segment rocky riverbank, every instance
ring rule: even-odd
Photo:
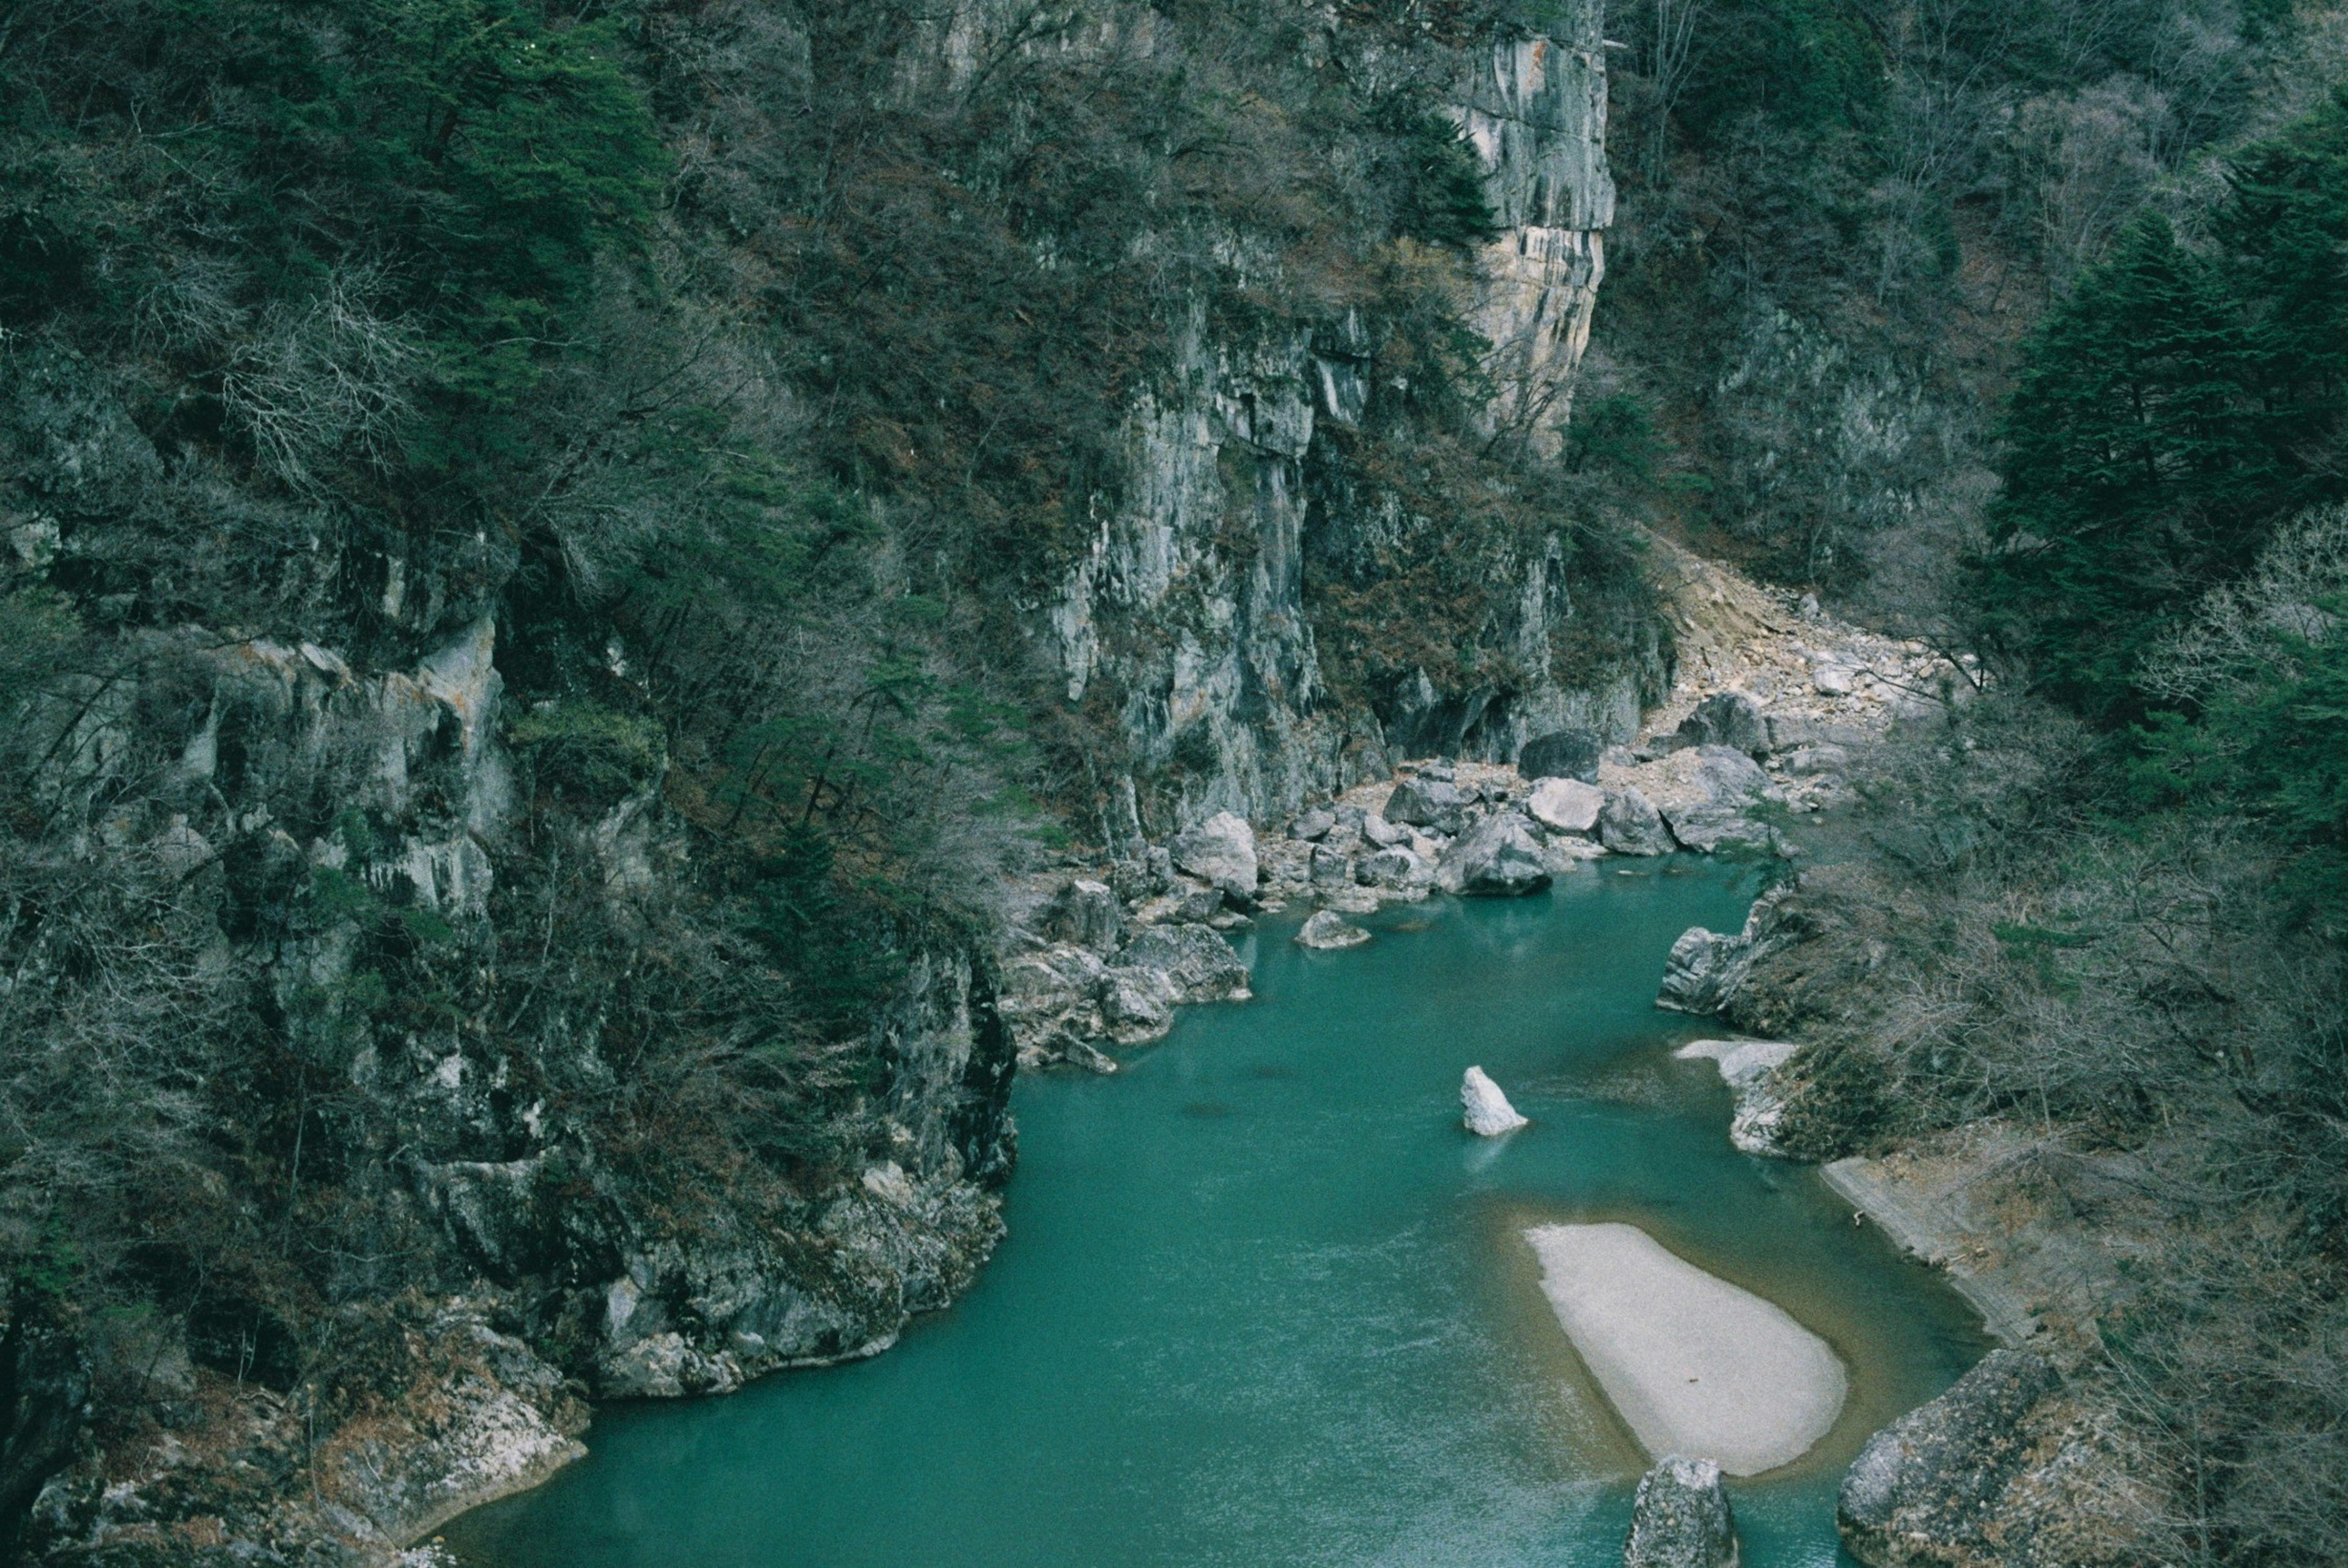
[[[1244,999],[1246,973],[1217,937],[1298,905],[1330,916],[1300,938],[1310,945],[1351,944],[1341,917],[1438,894],[1509,897],[1532,892],[1609,856],[1652,856],[1680,851],[1776,856],[1788,849],[1780,824],[1843,801],[1849,759],[1899,720],[1966,697],[1969,673],[1920,644],[1884,638],[1821,613],[1815,602],[1773,593],[1659,539],[1653,545],[1683,646],[1682,677],[1630,743],[1609,743],[1597,730],[1565,728],[1527,740],[1511,764],[1423,758],[1306,807],[1272,827],[1225,811],[1113,864],[1077,861],[1025,888],[1002,948],[1005,1017],[1025,1066],[1065,1064],[1113,1071],[1115,1052],[1163,1039],[1179,1005]],[[1674,951],[1673,971],[1687,993],[1670,1004],[1702,1012],[1732,953]]]

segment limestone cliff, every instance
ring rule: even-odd
[[[1468,633],[1478,675],[1407,665],[1365,682],[1333,679],[1315,637],[1325,606],[1312,590],[1312,562],[1353,583],[1392,577],[1398,537],[1455,525],[1424,517],[1363,471],[1350,451],[1381,396],[1381,326],[1358,315],[1277,325],[1245,342],[1220,339],[1195,308],[1182,323],[1171,367],[1128,418],[1125,492],[1097,499],[1090,544],[1034,619],[1074,705],[1087,705],[1127,748],[1100,833],[1118,851],[1224,809],[1265,817],[1385,772],[1395,756],[1443,755],[1511,760],[1527,739],[1570,725],[1627,740],[1668,675],[1651,641],[1606,668],[1572,661],[1559,646],[1589,608],[1577,605],[1561,518],[1496,562],[1490,607]],[[1490,343],[1484,370],[1497,392],[1481,418],[1543,453],[1555,451],[1603,268],[1602,233],[1614,207],[1605,153],[1605,71],[1597,6],[1586,6],[1551,36],[1508,35],[1474,49],[1455,111],[1483,168],[1487,198],[1502,232],[1477,255],[1469,319]]]

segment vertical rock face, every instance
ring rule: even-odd
[[[1487,192],[1503,232],[1481,256],[1482,285],[1473,317],[1494,348],[1490,367],[1502,394],[1488,415],[1496,425],[1525,431],[1540,450],[1553,452],[1570,411],[1570,380],[1587,346],[1596,292],[1604,272],[1603,231],[1612,222],[1615,194],[1604,150],[1607,92],[1600,5],[1566,6],[1549,36],[1498,39],[1469,85],[1462,111],[1464,128],[1487,169]]]
[[[1368,715],[1339,713],[1324,688],[1303,592],[1303,538],[1306,511],[1302,466],[1323,405],[1343,410],[1357,368],[1317,354],[1308,328],[1236,348],[1212,343],[1196,315],[1184,331],[1167,384],[1143,398],[1128,421],[1128,484],[1123,504],[1103,509],[1086,555],[1072,568],[1043,617],[1073,707],[1107,694],[1135,777],[1147,785],[1158,832],[1228,810],[1253,817],[1296,807],[1310,794],[1333,793],[1385,761]],[[1107,824],[1110,837],[1138,837],[1138,816]],[[1372,757],[1348,759],[1352,741],[1367,741]]]
[[[1376,333],[1356,315],[1262,328],[1251,343],[1218,342],[1195,308],[1179,335],[1172,364],[1128,420],[1127,481],[1119,501],[1097,500],[1093,538],[1031,622],[1065,680],[1065,700],[1116,731],[1133,790],[1113,783],[1102,835],[1121,850],[1226,810],[1260,820],[1385,771],[1392,754],[1510,757],[1532,736],[1571,726],[1625,739],[1638,724],[1638,692],[1619,677],[1581,684],[1551,675],[1551,629],[1574,614],[1561,547],[1527,555],[1509,580],[1511,610],[1487,632],[1498,661],[1530,679],[1447,691],[1420,672],[1370,698],[1334,692],[1324,676],[1303,579],[1308,548],[1337,557],[1375,556],[1392,520],[1376,499],[1315,481],[1330,433],[1357,427],[1373,395]],[[1502,393],[1486,415],[1490,426],[1523,430],[1538,449],[1554,451],[1588,331],[1615,197],[1604,154],[1606,89],[1597,6],[1574,7],[1551,36],[1508,36],[1490,43],[1463,89],[1457,113],[1486,169],[1488,197],[1505,231],[1483,251],[1471,320],[1497,345],[1490,367]]]

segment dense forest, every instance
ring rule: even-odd
[[[1990,1123],[2021,1130],[2009,1176],[2084,1227],[2137,1249],[2098,1322],[2094,1375],[2152,1501],[2111,1491],[2099,1548],[2114,1561],[2289,1563],[2348,1561],[2348,673],[2335,626],[2347,603],[2348,110],[2338,16],[2306,8],[2023,5],[1861,8],[1668,5],[1640,13],[1641,74],[1622,92],[1626,226],[1591,371],[1613,389],[1586,405],[1593,455],[1634,453],[1693,538],[1980,661],[1979,699],[1901,733],[1864,764],[1855,819],[1820,834],[1832,866],[1800,878],[1738,1021],[1817,1042],[1799,1065],[1798,1146],[1820,1159]]]
[[[1615,213],[1591,345],[1558,440],[1507,417],[1475,313],[1476,257],[1506,226],[1461,121],[1462,85],[1498,40],[1562,34],[1586,8],[1535,0],[912,5],[891,0],[14,0],[0,11],[0,1551],[110,1563],[246,1560],[184,1521],[222,1519],[290,1562],[324,1535],[313,1505],[374,1432],[433,1432],[417,1391],[489,1364],[562,1429],[586,1394],[687,1391],[871,1344],[978,1266],[1014,1155],[992,945],[1021,875],[1065,848],[1124,858],[1229,787],[1235,740],[1057,664],[1035,630],[1109,514],[1152,504],[1133,411],[1179,406],[1189,377],[1263,429],[1210,460],[1233,504],[1201,525],[1240,575],[1294,579],[1309,618],[1285,691],[1241,682],[1231,710],[1325,723],[1324,787],[1396,753],[1504,743],[1492,692],[1667,689],[1673,637],[1642,564],[1650,529],[1972,661],[1982,691],[1869,758],[1835,857],[1784,907],[1807,923],[1753,1005],[1805,1040],[1802,1149],[1828,1156],[1995,1117],[2039,1128],[2044,1180],[2092,1205],[2067,1155],[2121,1152],[2168,1245],[2103,1329],[2103,1378],[2163,1488],[2140,1550],[2172,1563],[2348,1563],[2348,662],[2335,628],[2348,607],[2348,24],[2289,0],[1626,0],[1607,15]],[[1251,376],[1288,352],[1360,378],[1292,452]],[[138,1518],[105,1513],[109,1469],[166,1437],[204,1458]],[[857,1176],[887,1160],[913,1178],[914,1218],[875,1221]],[[636,1295],[660,1304],[670,1361],[610,1337]],[[752,1350],[707,1303],[763,1287],[778,1300]],[[1534,567],[1567,610],[1529,637],[1521,587]],[[1297,561],[1254,531],[1295,489]]]

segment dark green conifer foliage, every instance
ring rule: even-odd
[[[2003,650],[2025,661],[2040,685],[2094,717],[2110,717],[2127,705],[2136,661],[2171,615],[2246,562],[2296,480],[2272,413],[2259,395],[2260,355],[2221,270],[2181,247],[2163,220],[2140,220],[2107,262],[2083,276],[2072,296],[2051,311],[2031,346],[2004,422],[2003,492],[1993,513],[1995,550],[1981,566],[1976,587],[1990,633]]]

